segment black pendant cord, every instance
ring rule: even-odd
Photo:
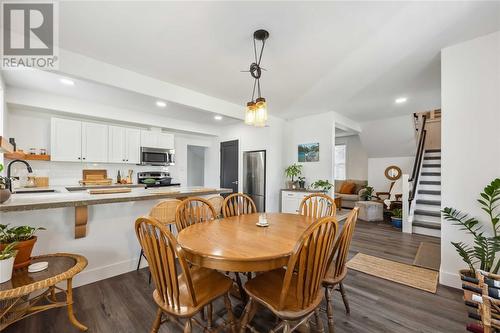
[[[254,101],[255,91],[256,86],[257,82],[257,79],[254,79],[254,83],[253,88],[251,100],[252,102]]]
[[[255,80],[257,81],[258,93],[259,98],[261,98],[261,92],[260,83],[260,79]]]

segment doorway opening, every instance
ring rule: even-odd
[[[205,182],[205,157],[206,147],[190,145],[187,145],[187,186],[204,186]]]

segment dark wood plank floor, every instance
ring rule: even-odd
[[[466,310],[461,299],[461,291],[439,285],[437,294],[428,293],[351,270],[346,279],[345,284],[351,307],[351,315],[346,315],[339,295],[335,295],[335,307],[336,333],[351,332],[363,333],[380,332],[465,332]],[[84,286],[75,289],[75,310],[78,319],[89,327],[89,332],[109,333],[128,332],[149,332],[154,316],[156,308],[151,296],[152,290],[147,281],[148,277],[147,270],[143,269],[139,272],[132,272]],[[359,252],[397,261],[411,264],[421,241],[440,242],[437,238],[415,235],[406,235],[384,223],[371,223],[359,221],[355,233],[350,256]],[[4,333],[24,332],[37,333],[69,333],[78,331],[69,324],[65,309],[55,309],[32,316],[7,328]],[[265,332],[274,325],[274,319],[268,311],[260,311],[254,320],[254,326],[260,331]],[[181,332],[176,326],[164,325],[159,332]],[[223,304],[220,302],[214,307],[223,316]],[[237,306],[235,312],[239,312],[241,308]],[[238,300],[232,300],[235,305]]]

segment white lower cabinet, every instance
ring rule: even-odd
[[[303,198],[311,194],[310,192],[294,191],[289,191],[284,190],[282,191],[281,204],[281,212],[284,213],[289,213],[298,214],[300,205],[301,201],[302,203]]]

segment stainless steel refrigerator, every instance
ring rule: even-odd
[[[243,192],[252,198],[256,205],[258,212],[265,212],[265,202],[266,180],[266,150],[261,151],[252,151],[243,153]]]

